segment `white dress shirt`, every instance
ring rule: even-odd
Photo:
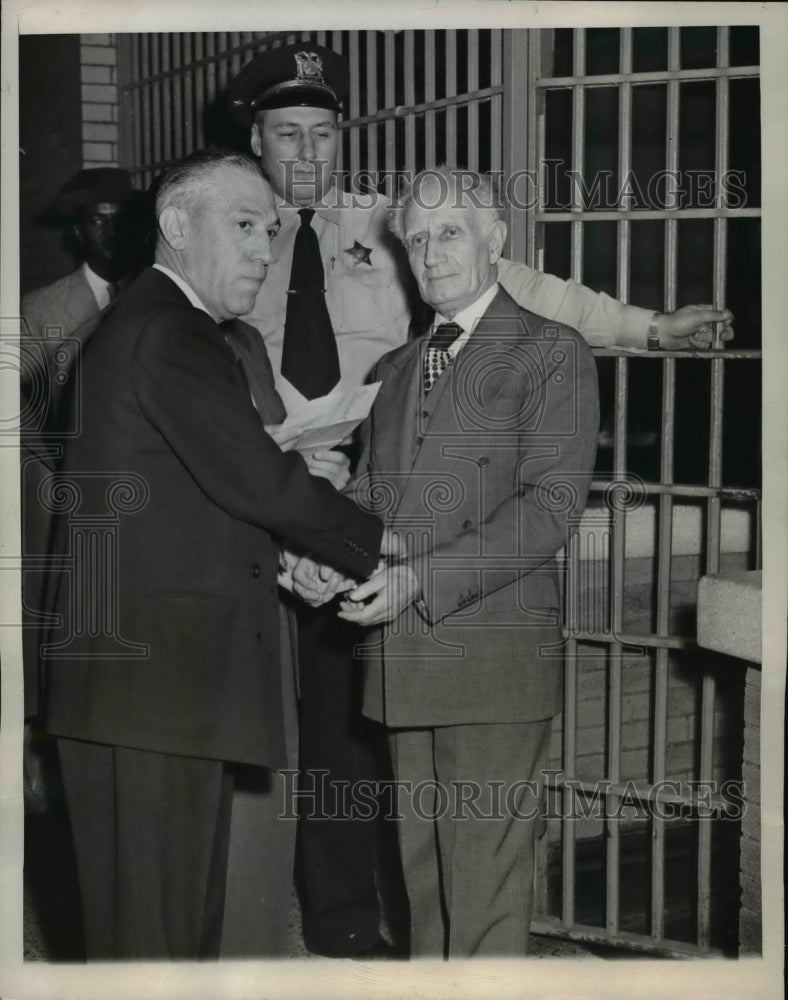
[[[110,282],[100,276],[93,271],[85,261],[82,266],[83,274],[96,301],[99,312],[107,307],[111,300],[108,287]]]
[[[455,360],[459,352],[470,338],[479,320],[486,312],[498,292],[499,284],[496,282],[472,303],[457,313],[451,320],[436,311],[434,321],[434,328],[444,323],[454,323],[463,329],[463,333],[459,335],[451,345],[446,349],[451,359]]]

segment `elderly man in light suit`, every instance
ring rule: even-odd
[[[421,173],[392,223],[405,245],[424,300],[438,312],[433,333],[385,355],[372,375],[383,383],[364,432],[364,451],[351,491],[377,509],[407,542],[408,559],[386,566],[343,598],[339,616],[369,627],[363,712],[388,726],[397,787],[401,855],[411,907],[411,956],[459,957],[526,954],[531,909],[534,847],[540,772],[546,759],[552,719],[561,706],[561,647],[559,582],[555,557],[582,513],[594,460],[598,413],[595,365],[588,347],[575,331],[519,307],[498,284],[496,267],[507,232],[489,184],[481,177],[476,192],[463,192],[446,170]],[[300,591],[314,602],[330,596],[326,573],[305,560],[295,573]]]

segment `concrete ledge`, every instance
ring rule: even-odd
[[[672,511],[671,556],[699,556],[705,552],[705,506],[702,500],[691,503],[679,499],[674,501]],[[657,550],[658,504],[652,497],[641,506],[626,513],[625,555],[627,559],[653,556]],[[754,511],[750,505],[727,504],[721,508],[720,551],[724,553],[740,552],[748,553],[753,550]],[[593,495],[582,517],[579,529],[582,541],[580,551],[582,560],[607,555],[612,524],[611,510],[599,505],[599,498]]]
[[[756,663],[761,663],[761,637],[762,603],[761,598],[762,576],[761,571],[737,571],[728,573],[701,577],[698,586],[697,639],[699,646]]]

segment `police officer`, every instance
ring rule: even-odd
[[[408,339],[412,314],[407,261],[386,227],[387,202],[373,195],[350,196],[337,187],[335,171],[339,138],[337,122],[349,84],[348,66],[338,53],[306,42],[269,50],[252,59],[230,84],[231,113],[238,124],[251,129],[251,146],[279,200],[281,231],[274,242],[267,280],[247,321],[258,329],[266,343],[278,390],[289,412],[337,387],[357,387],[382,355]],[[333,796],[320,794],[333,783],[368,781],[377,775],[373,739],[357,711],[358,666],[351,657],[354,635],[330,612],[300,611],[299,635],[302,792],[300,822],[300,856],[304,940],[310,950],[329,956],[381,956],[388,950],[379,932],[380,916],[375,875],[375,826],[369,822],[337,817],[342,805]],[[663,348],[710,346],[713,322],[723,322],[722,340],[730,339],[732,314],[691,305],[667,315],[621,303],[606,295],[510,261],[499,261],[499,282],[521,306],[577,328],[589,343],[601,346],[646,347],[649,335]]]
[[[274,258],[268,268],[268,288],[246,320],[262,333],[283,402],[289,412],[337,387],[358,387],[378,357],[407,339],[410,319],[405,262],[387,226],[386,203],[371,196],[359,208],[333,183],[338,143],[337,115],[348,86],[348,69],[342,57],[321,47],[296,45],[272,50],[249,63],[230,86],[234,117],[251,129],[251,145],[278,198],[281,229],[272,246]],[[310,950],[328,956],[375,956],[388,950],[379,932],[380,914],[375,875],[375,823],[341,818],[341,804],[331,791],[332,782],[373,781],[377,774],[374,734],[359,712],[360,668],[352,659],[352,648],[357,639],[355,627],[337,621],[335,612],[298,608],[299,624],[301,800],[299,857],[304,941]]]

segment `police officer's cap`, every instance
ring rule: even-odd
[[[230,110],[236,122],[243,126],[250,126],[257,111],[276,108],[300,106],[323,108],[341,112],[341,104],[348,91],[349,75],[347,64],[341,55],[324,47],[305,42],[272,49],[260,54],[245,65],[229,86]]]

